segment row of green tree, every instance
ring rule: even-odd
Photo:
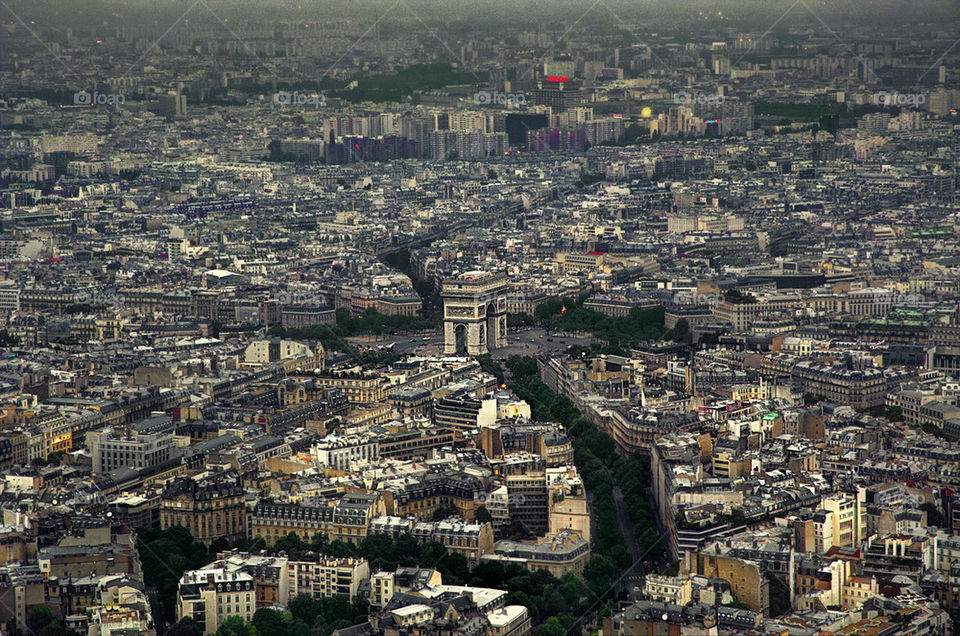
[[[195,541],[189,530],[181,526],[175,526],[162,530],[155,528],[137,530],[137,545],[146,584],[156,589],[166,621],[174,621],[176,614],[176,600],[179,581],[185,571],[200,568],[214,560],[216,553],[216,546],[209,550],[203,543]]]
[[[355,103],[363,101],[398,101],[419,91],[431,90],[453,85],[475,84],[482,79],[472,72],[457,70],[447,63],[411,65],[393,74],[385,74],[356,78],[356,88],[338,94],[346,100]]]
[[[609,353],[626,353],[630,348],[641,342],[661,338],[664,334],[665,309],[661,306],[644,309],[635,306],[626,317],[612,317],[584,307],[585,295],[577,299],[567,298],[554,298],[538,306],[535,312],[535,317],[540,324],[549,329],[564,331],[589,332],[599,339],[606,341],[608,347],[603,351]]]
[[[316,80],[305,80],[293,82],[276,82],[269,84],[260,84],[249,87],[246,92],[253,94],[266,94],[277,90],[300,91],[318,91],[329,97],[337,97],[356,104],[363,101],[400,101],[407,97],[413,96],[416,92],[436,89],[452,85],[475,84],[479,81],[483,81],[483,73],[479,76],[471,72],[455,69],[448,63],[435,63],[433,64],[416,64],[400,69],[396,73],[361,76],[356,76],[347,80],[327,77]]]
[[[290,601],[285,612],[270,608],[257,609],[249,623],[241,616],[226,617],[215,636],[330,636],[334,631],[366,622],[369,615],[369,601],[359,597],[352,602],[344,596],[316,599],[307,595],[299,595]],[[203,636],[203,627],[189,617],[184,617],[168,632],[168,636]]]
[[[574,448],[575,460],[586,490],[592,495],[592,508],[595,519],[597,552],[603,555],[592,560],[600,572],[595,573],[594,580],[606,584],[593,589],[597,597],[606,601],[614,598],[623,572],[630,567],[635,559],[652,552],[659,542],[648,496],[650,473],[648,459],[639,454],[626,458],[618,454],[613,440],[582,415],[568,398],[554,392],[541,380],[537,363],[531,357],[513,356],[505,362],[511,377],[511,387],[518,396],[530,404],[532,417],[537,420],[559,422],[571,438]],[[632,555],[623,534],[613,490],[615,485],[621,490],[625,511],[634,527],[634,541],[639,554]]]
[[[584,307],[586,295],[576,299],[554,298],[538,306],[534,317],[524,314],[510,316],[512,326],[528,326],[536,323],[552,330],[588,332],[607,343],[598,349],[599,353],[627,354],[630,347],[645,341],[666,337],[680,341],[690,341],[689,329],[686,322],[670,331],[664,329],[665,308],[661,307],[643,309],[634,307],[626,317],[611,317]],[[270,336],[319,341],[329,350],[354,352],[354,348],[344,338],[361,335],[384,335],[435,330],[440,316],[439,299],[433,298],[427,305],[426,316],[384,315],[370,308],[359,315],[353,315],[346,309],[336,310],[336,323],[332,325],[321,324],[300,328],[272,327],[268,332]],[[375,365],[394,361],[400,356],[388,355],[369,355],[359,358],[362,363]]]
[[[327,350],[353,351],[353,347],[344,338],[361,335],[384,335],[402,332],[407,333],[436,329],[435,321],[419,316],[389,315],[382,314],[373,309],[369,309],[358,315],[353,315],[346,309],[337,309],[336,314],[336,323],[332,325],[322,324],[299,328],[285,328],[278,326],[271,327],[267,333],[272,336],[295,339],[320,341]]]
[[[370,535],[357,545],[340,541],[330,542],[325,534],[318,533],[309,544],[292,533],[276,542],[269,551],[296,554],[306,550],[340,558],[360,556],[369,562],[371,570],[395,571],[397,567],[427,567],[437,569],[441,574],[445,584],[479,586],[505,590],[509,594],[508,603],[527,606],[533,623],[549,634],[558,621],[549,622],[552,616],[557,618],[565,631],[575,625],[577,617],[590,610],[593,598],[610,588],[615,571],[606,558],[595,556],[586,564],[582,579],[570,573],[559,579],[544,571],[534,573],[516,564],[505,565],[499,562],[482,562],[472,567],[463,555],[450,552],[440,543],[432,542],[419,543],[407,533],[394,538],[386,535]],[[264,549],[263,539],[255,539],[251,549]],[[553,592],[560,590],[560,597]]]
[[[472,567],[463,555],[450,552],[439,542],[419,543],[407,533],[394,538],[386,535],[371,535],[357,545],[336,540],[331,542],[325,534],[317,533],[310,542],[292,532],[269,547],[260,536],[242,545],[230,546],[218,541],[209,548],[195,542],[185,528],[176,527],[163,531],[155,530],[141,532],[140,552],[147,584],[157,588],[166,612],[175,609],[176,586],[184,571],[201,567],[214,559],[218,551],[228,547],[295,555],[313,552],[333,557],[361,557],[367,559],[372,571],[382,570],[393,571],[399,566],[437,568],[446,584],[479,586],[505,590],[508,594],[507,603],[527,606],[540,635],[560,636],[576,625],[578,618],[595,609],[595,599],[605,595],[618,575],[616,567],[605,557],[594,556],[586,565],[582,578],[569,574],[558,578],[545,571],[532,572],[519,565],[496,562],[482,562]],[[328,636],[332,631],[367,620],[367,607],[362,599],[350,603],[345,599],[314,599],[300,596],[289,604],[287,613],[260,609],[250,624],[235,617],[224,623],[220,636],[253,636],[252,627],[258,636],[292,636],[309,632],[314,636]],[[176,636],[194,636],[195,623],[185,618],[174,629]]]
[[[308,595],[299,595],[289,602],[286,612],[270,608],[262,608],[257,610],[249,623],[239,616],[233,616],[226,619],[218,631],[216,636],[329,636],[335,631],[366,622],[369,616],[369,602],[365,599],[357,597],[353,602],[343,596],[316,599]],[[189,634],[181,634],[177,636],[194,636]]]

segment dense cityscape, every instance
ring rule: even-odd
[[[946,636],[960,633],[960,8],[947,0],[518,0],[0,0],[0,636]]]

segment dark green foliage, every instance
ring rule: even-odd
[[[44,605],[40,605],[32,608],[27,618],[27,626],[30,634],[38,636],[61,636],[67,634],[60,622],[54,618],[50,608]]]
[[[307,595],[300,595],[289,602],[288,609],[290,614],[289,618],[294,625],[301,623],[315,626],[319,625],[334,626],[330,630],[366,622],[369,614],[369,603],[363,599],[358,599],[352,602],[344,596],[316,599]],[[291,632],[289,636],[299,636],[298,632]]]
[[[886,408],[883,414],[886,418],[892,421],[896,422],[900,422],[904,421],[903,413],[901,407],[897,406],[891,406]]]
[[[472,84],[477,82],[477,76],[471,72],[454,70],[449,63],[438,63],[434,64],[418,64],[407,67],[394,74],[355,78],[358,86],[355,90],[342,91],[337,94],[353,104],[365,101],[399,101],[415,92],[435,89],[450,85]]]
[[[507,314],[507,323],[508,327],[513,327],[532,326],[536,324],[535,318],[529,314],[525,313],[519,313],[515,314]]]
[[[268,552],[274,553],[282,551],[291,555],[307,552],[314,552],[338,558],[351,557],[363,557],[370,563],[371,570],[394,570],[400,566],[418,566],[435,568],[441,572],[445,582],[452,584],[462,584],[470,575],[469,564],[463,555],[447,552],[443,545],[435,542],[419,543],[408,534],[401,535],[395,539],[386,535],[371,535],[365,538],[359,546],[337,540],[331,543],[325,534],[317,533],[310,543],[300,539],[295,533],[291,533],[276,542]],[[442,517],[447,517],[451,511],[447,510]],[[263,541],[258,536],[252,541]]]
[[[359,362],[365,367],[379,367],[391,365],[403,358],[402,354],[391,351],[365,351],[359,355]]]
[[[168,633],[169,636],[203,636],[203,628],[192,618],[188,616],[183,618],[172,627]]]
[[[513,375],[515,382],[521,382],[533,376],[539,377],[539,370],[536,362],[533,358],[526,356],[515,356],[508,359],[506,363],[507,367]]]
[[[290,601],[287,613],[271,608],[262,608],[257,610],[249,625],[237,616],[228,618],[218,632],[218,636],[307,636],[328,636],[335,630],[366,622],[369,615],[369,603],[366,599],[358,598],[352,602],[344,596],[338,596],[318,599],[308,595],[299,595]],[[198,627],[196,632],[185,632],[176,636],[198,636],[201,632]]]
[[[951,439],[935,424],[929,422],[925,422],[921,424],[921,428],[924,432],[942,439],[947,440]]]
[[[478,75],[473,72],[454,69],[450,64],[442,63],[416,64],[400,69],[395,73],[345,78],[323,77],[319,79],[306,78],[293,81],[273,81],[268,84],[252,84],[244,89],[249,94],[263,94],[280,90],[321,92],[327,97],[337,97],[353,103],[365,101],[402,101],[420,91],[431,90],[446,86],[472,84],[485,80],[483,71]],[[222,102],[226,89],[214,89],[206,92],[202,101],[209,103]],[[56,103],[71,104],[72,94],[59,93]],[[346,87],[356,80],[356,88]]]
[[[647,492],[650,480],[649,458],[639,453],[626,458],[617,453],[613,440],[580,414],[567,397],[555,393],[541,381],[536,361],[529,357],[513,356],[505,363],[512,376],[512,390],[529,403],[534,419],[560,422],[572,439],[575,452],[575,461],[586,489],[593,497],[592,508],[596,523],[595,552],[584,572],[584,578],[597,597],[605,600],[611,598],[623,571],[636,560],[627,548],[613,494],[614,485],[620,489],[626,515],[634,526],[637,555],[640,559],[654,552],[659,540]]]
[[[728,603],[724,603],[723,606],[728,607],[732,607],[738,609],[750,610],[750,606],[744,603],[737,601],[733,601]]]
[[[481,505],[476,509],[474,518],[476,522],[481,523],[492,523],[493,519],[491,515],[484,505]]]
[[[482,370],[493,375],[497,378],[498,383],[504,383],[504,378],[503,369],[492,358],[490,354],[484,354],[477,357],[477,360],[480,365]]]
[[[149,529],[138,531],[138,540],[137,545],[144,572],[144,580],[150,585],[156,587],[166,618],[172,621],[175,617],[176,595],[179,581],[184,571],[200,568],[213,560],[215,553],[211,554],[205,545],[195,541],[189,531],[181,526],[174,526],[165,530]]]
[[[459,516],[459,513],[456,507],[452,505],[447,506],[441,505],[434,510],[432,517],[432,521],[442,521],[451,517]]]
[[[385,535],[370,535],[358,546],[338,541],[331,542],[319,532],[309,544],[293,536],[284,537],[269,552],[286,549],[288,554],[310,550],[337,557],[358,556],[368,559],[372,570],[394,570],[400,566],[418,566],[439,569],[445,583],[481,586],[507,590],[508,602],[528,606],[535,626],[556,617],[565,630],[573,628],[578,618],[597,610],[597,596],[611,600],[621,570],[607,556],[594,556],[588,563],[583,580],[572,574],[557,578],[544,571],[531,572],[517,564],[504,565],[498,562],[482,562],[471,569],[465,557],[447,551],[443,545],[434,542],[421,544],[407,534],[395,538]],[[225,623],[218,636],[306,636],[329,636],[334,630],[364,622],[368,619],[369,605],[365,599],[356,599],[351,603],[344,597],[317,599],[301,595],[290,601],[287,613],[265,608],[258,610],[249,624],[234,616]],[[174,596],[180,575],[165,572],[145,546],[173,555],[167,562],[176,562],[175,572],[190,562],[191,569],[203,566],[212,559],[203,546],[194,542],[185,529],[177,527],[166,531],[147,531],[142,533],[141,552],[147,584],[166,589],[166,581],[174,580]],[[189,619],[183,619],[172,630],[175,636],[199,636],[202,628]],[[623,551],[622,546],[616,546],[614,552]],[[255,537],[250,545],[263,540]]]
[[[548,619],[540,628],[538,632],[538,636],[566,636],[568,631],[561,622],[558,617],[555,616]]]
[[[282,551],[288,553],[293,553],[307,550],[310,546],[298,537],[297,533],[291,532],[290,533],[276,542],[273,547],[273,551]]]
[[[837,114],[846,112],[846,104],[819,104],[797,103],[767,102],[759,101],[754,104],[755,112],[759,115],[773,117],[780,117],[788,122],[793,120],[810,121],[817,121],[823,115],[832,113]]]
[[[642,137],[647,136],[647,129],[637,124],[631,124],[625,128],[625,140],[629,143],[634,143]]]
[[[606,341],[609,348],[605,353],[621,353],[641,342],[662,337],[664,333],[664,320],[665,310],[662,306],[644,309],[634,307],[626,317],[616,318],[588,309],[584,307],[585,296],[578,299],[554,298],[538,306],[534,315],[546,328],[563,331],[589,332],[599,339]]]
[[[594,174],[584,173],[576,183],[577,188],[582,188],[605,180],[605,174],[601,173]]]
[[[588,611],[594,599],[589,590],[581,579],[571,574],[566,575],[559,579],[543,571],[531,572],[516,564],[505,565],[498,562],[482,562],[473,569],[468,584],[478,586],[505,589],[509,595],[507,603],[525,605],[529,610],[533,624],[542,626],[550,617],[557,617],[560,612],[569,612],[573,615],[579,616]],[[567,629],[574,624],[574,619],[569,615],[559,617]]]
[[[268,608],[261,608],[256,611],[252,620],[252,625],[255,627],[257,636],[292,636],[290,629],[293,621],[289,621],[282,612]]]
[[[516,564],[504,565],[497,562],[482,562],[471,569],[465,557],[447,551],[443,545],[433,542],[420,544],[410,535],[404,534],[394,538],[387,535],[370,535],[358,546],[338,541],[329,543],[325,535],[318,534],[309,545],[288,536],[276,544],[272,551],[287,547],[287,554],[296,554],[288,548],[303,548],[333,556],[363,557],[369,561],[371,570],[393,570],[401,566],[416,566],[434,568],[441,572],[444,583],[482,586],[507,590],[510,602],[529,607],[534,624],[539,624],[556,615],[558,608],[572,613],[559,616],[566,628],[574,625],[575,617],[591,610],[596,600],[595,592],[599,590],[609,597],[619,572],[609,559],[602,557],[591,558],[590,575],[586,582],[571,574],[559,579],[545,572],[531,572]],[[301,636],[293,627],[299,622],[314,627],[314,634],[318,634],[316,625],[322,624],[326,630],[319,636],[327,636],[338,621],[346,621],[339,626],[353,625],[365,621],[368,608],[365,600],[357,600],[352,605],[352,615],[348,613],[342,600],[313,598],[302,596],[291,601],[288,607],[290,614],[284,618],[292,631],[285,632],[275,616],[257,613],[252,621],[258,630],[257,636]]]
[[[676,323],[673,329],[664,334],[663,338],[667,340],[672,340],[688,344],[692,343],[692,332],[691,334],[689,323],[687,319],[681,318]]]
[[[372,309],[366,311],[358,316],[352,316],[347,309],[339,309],[336,313],[336,325],[316,325],[295,329],[288,329],[277,326],[272,327],[268,332],[270,336],[320,341],[326,349],[351,352],[355,349],[344,339],[351,336],[364,335],[388,335],[397,332],[405,333],[432,330],[436,329],[436,323],[429,319],[417,316],[383,315]],[[371,357],[372,362],[383,363],[378,352],[375,359]]]
[[[423,301],[421,311],[423,317],[429,320],[435,325],[439,325],[442,319],[442,300],[439,292],[432,281],[419,278],[417,272],[410,262],[410,252],[406,248],[386,255],[383,259],[388,265],[410,277],[414,289]]]
[[[49,454],[46,459],[39,456],[30,461],[35,466],[56,466],[61,463],[64,453],[63,451],[54,451]]]
[[[256,636],[256,629],[253,624],[249,624],[240,616],[229,616],[223,622],[215,636]]]
[[[11,334],[5,329],[0,331],[0,347],[10,347],[17,346],[21,344],[21,340],[18,336]]]
[[[374,310],[370,309],[357,316],[352,316],[348,310],[342,309],[336,311],[337,323],[337,329],[345,336],[349,336],[366,334],[381,335],[391,334],[395,331],[403,331],[407,332],[433,329],[437,326],[432,322],[418,316],[387,315],[381,314]]]

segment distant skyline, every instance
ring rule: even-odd
[[[894,38],[906,22],[929,25],[936,30],[959,26],[945,21],[960,16],[960,7],[953,0],[918,0],[914,2],[895,0],[673,0],[518,0],[266,0],[205,0],[202,4],[194,0],[78,0],[70,2],[59,0],[9,0],[0,10],[0,21],[14,20],[11,10],[18,15],[70,22],[40,24],[48,28],[86,28],[113,19],[124,23],[167,19],[190,9],[192,19],[201,21],[211,17],[205,6],[221,17],[276,22],[312,17],[360,19],[391,13],[402,16],[412,11],[429,24],[452,19],[451,27],[459,30],[473,27],[480,33],[496,26],[518,27],[541,22],[545,30],[618,24],[620,20],[636,21],[661,28],[681,27],[696,31],[734,27],[767,29],[775,19],[787,15],[777,26],[818,22],[813,14],[824,20],[836,20],[854,28],[857,24],[888,25]]]

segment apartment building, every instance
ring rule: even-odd
[[[308,595],[314,598],[330,598],[336,596],[346,596],[352,601],[357,595],[362,582],[370,578],[369,563],[363,558],[337,558],[318,555],[315,559],[301,560],[290,560],[287,564],[287,574],[290,598],[295,598],[300,595]]]
[[[508,503],[511,522],[517,521],[529,532],[536,536],[543,536],[549,530],[549,512],[548,491],[545,473],[533,473],[507,476],[506,483],[508,494]]]
[[[851,495],[842,493],[824,497],[821,505],[822,509],[830,513],[831,528],[828,530],[832,538],[832,545],[841,547],[852,546],[858,546],[866,537],[866,515],[865,490],[861,489],[856,495]]]
[[[178,479],[165,489],[161,498],[160,522],[163,529],[178,525],[188,528],[195,539],[208,545],[217,538],[235,541],[247,536],[247,513],[242,483],[236,472],[230,471],[223,473],[202,473],[194,477]]]
[[[591,555],[590,545],[580,534],[571,530],[564,530],[555,534],[544,537],[533,542],[520,542],[504,540],[496,542],[496,554],[493,559],[518,562],[531,571],[546,571],[559,578],[568,573],[580,575]]]
[[[250,575],[242,572],[229,572],[223,569],[203,569],[184,572],[179,582],[177,597],[177,620],[190,616],[202,629],[204,634],[215,634],[228,616],[239,616],[247,621],[251,621],[256,610],[254,581]]]
[[[379,442],[370,435],[357,435],[345,436],[329,435],[311,448],[311,456],[320,466],[332,468],[343,471],[351,470],[353,464],[365,464],[376,460],[379,456]]]
[[[254,555],[236,550],[222,552],[217,555],[217,560],[210,567],[224,570],[228,572],[242,572],[252,577],[254,584],[256,608],[266,607],[285,606],[291,597],[287,570],[288,566],[288,558],[281,556],[274,556]]]
[[[148,469],[163,465],[171,460],[176,452],[174,436],[175,424],[170,416],[158,414],[145,420],[122,428],[91,432],[87,434],[88,445],[91,451],[94,474],[101,474],[121,468],[131,468],[137,470]]]
[[[307,542],[318,533],[326,533],[331,541],[340,540],[358,544],[367,536],[370,520],[385,513],[384,503],[379,493],[367,494],[349,494],[344,496],[333,505],[315,506],[258,502],[250,516],[249,537],[263,537],[269,544],[293,532]]]

